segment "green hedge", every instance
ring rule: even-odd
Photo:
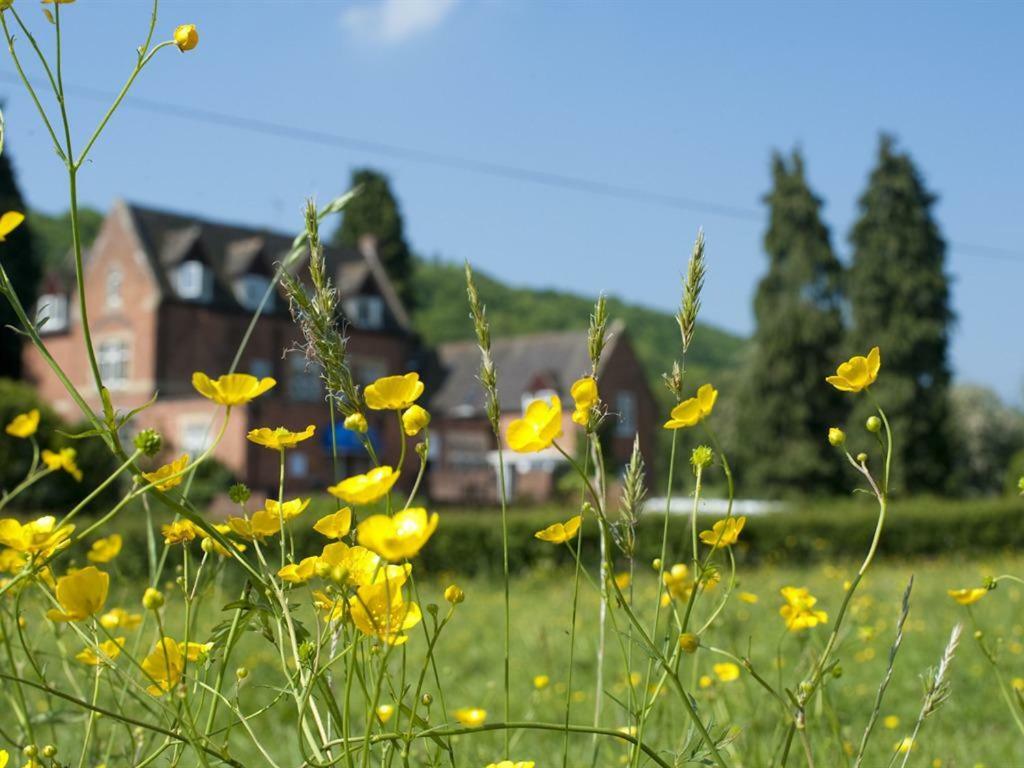
[[[921,498],[893,503],[879,549],[880,557],[912,557],[972,554],[1024,547],[1024,498],[961,501]],[[803,564],[859,559],[866,553],[875,527],[876,511],[871,503],[846,500],[816,502],[813,506],[750,518],[734,551],[740,563],[777,563]],[[448,571],[466,575],[499,575],[502,568],[502,537],[499,511],[487,510],[442,510],[439,528],[417,560],[418,567],[436,573]],[[513,571],[571,563],[567,548],[535,540],[534,531],[572,515],[568,510],[552,507],[510,511],[509,523],[510,564]],[[119,531],[126,541],[117,567],[126,574],[139,574],[145,570],[145,518],[139,509],[127,510],[108,532]],[[333,508],[333,499],[319,498],[292,526],[297,535],[297,553],[314,554],[325,541],[310,528],[317,517]],[[661,553],[662,514],[652,508],[640,523],[638,561],[646,564]],[[690,539],[688,517],[681,515],[671,517],[668,552],[671,560],[685,560]],[[598,546],[597,526],[591,520],[584,525],[583,547],[587,562],[596,562]],[[153,518],[158,525],[168,519],[166,513],[156,510]],[[710,526],[711,519],[701,518],[702,528]]]

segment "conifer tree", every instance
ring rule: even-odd
[[[372,235],[376,238],[378,255],[407,310],[411,312],[416,307],[413,278],[414,262],[413,254],[405,240],[403,218],[397,201],[391,190],[388,178],[383,173],[367,168],[354,170],[351,179],[351,187],[361,187],[360,193],[349,202],[344,211],[341,225],[333,239],[333,245],[357,248],[362,235]]]
[[[27,222],[23,224],[6,236],[4,243],[0,243],[0,257],[17,295],[23,305],[30,314],[34,312],[42,269]],[[0,377],[19,378],[22,370],[21,361],[22,337],[11,330],[8,326],[18,326],[18,322],[10,303],[0,296]],[[11,211],[27,213],[25,203],[17,184],[6,146],[0,157],[0,213]]]
[[[737,414],[737,448],[742,458],[740,481],[749,492],[778,496],[799,492],[826,493],[836,490],[841,468],[826,438],[828,427],[835,425],[843,406],[835,391],[824,383],[823,374],[832,369],[843,337],[841,302],[842,268],[831,247],[829,230],[820,218],[822,203],[808,186],[802,156],[796,150],[788,158],[776,153],[772,162],[773,187],[764,199],[769,207],[769,225],[763,241],[769,261],[768,272],[759,283],[753,304],[757,324],[751,356],[742,385]]]
[[[844,354],[864,354],[875,344],[881,348],[883,373],[873,390],[884,407],[899,438],[895,446],[894,481],[896,488],[921,492],[947,491],[952,465],[948,348],[950,329],[955,316],[950,305],[949,279],[945,271],[945,244],[931,211],[937,197],[928,191],[909,154],[898,151],[892,138],[883,134],[880,140],[877,161],[859,203],[860,214],[849,236],[854,255],[847,284],[853,324]],[[869,404],[862,404],[857,416],[865,416]]]

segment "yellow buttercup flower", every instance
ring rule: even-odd
[[[117,658],[125,644],[127,638],[121,637],[101,642],[98,647],[100,654],[93,647],[88,647],[76,654],[75,658],[84,664],[94,666],[104,663],[107,659],[112,660]]]
[[[74,525],[70,524],[58,527],[54,516],[44,516],[23,525],[18,521],[11,518],[0,520],[0,543],[20,553],[48,557],[57,551],[66,548],[70,543],[70,535],[74,529]]]
[[[485,722],[487,715],[487,710],[477,707],[468,707],[455,710],[453,714],[457,721],[463,725],[469,727],[481,727]]]
[[[147,692],[154,696],[161,696],[174,688],[180,681],[184,672],[185,661],[178,643],[168,637],[164,637],[156,643],[153,649],[141,663],[141,669],[150,683],[147,687]]]
[[[597,383],[593,377],[588,376],[579,379],[572,385],[570,393],[574,401],[575,409],[571,419],[577,424],[586,427],[589,422],[591,410],[598,404],[599,398]]]
[[[175,30],[173,38],[175,43],[181,52],[186,52],[192,50],[198,45],[198,33],[195,25],[191,24],[184,25],[179,25]]]
[[[899,727],[900,722],[900,718],[895,715],[889,715],[883,718],[883,725],[886,729],[893,730]]]
[[[503,760],[499,762],[489,764],[484,768],[535,768],[535,761],[520,761],[514,762],[510,760]]]
[[[4,242],[7,236],[19,226],[25,219],[24,214],[16,211],[9,211],[0,216],[0,242]]]
[[[151,587],[147,587],[144,591],[141,602],[146,609],[155,611],[159,609],[164,605],[165,601],[163,594],[155,588]]]
[[[321,518],[314,524],[313,529],[324,536],[330,539],[339,539],[347,535],[351,531],[352,511],[350,507],[344,507],[337,511]]]
[[[725,518],[714,523],[711,530],[707,530],[700,533],[699,537],[701,541],[715,549],[728,547],[736,543],[746,521],[746,516]]]
[[[196,525],[189,520],[185,519],[181,519],[165,525],[160,529],[164,540],[167,545],[190,542],[196,538],[200,530]]]
[[[143,478],[153,485],[158,491],[165,492],[181,484],[184,479],[183,471],[188,465],[190,457],[187,453],[151,472],[142,473]]]
[[[303,559],[298,563],[291,563],[281,568],[277,573],[278,577],[287,582],[295,584],[303,584],[309,581],[316,573],[316,566],[318,559],[315,555]]]
[[[743,602],[749,604],[754,604],[758,603],[759,599],[758,595],[750,592],[741,591],[737,593],[738,599]]]
[[[212,381],[204,372],[194,372],[192,379],[192,384],[199,394],[221,405],[230,406],[245,404],[268,391],[276,385],[276,380],[269,377],[258,379],[254,376],[247,374],[225,374]]]
[[[92,562],[99,563],[106,563],[112,560],[120,553],[122,546],[122,537],[118,534],[113,534],[107,537],[98,539],[93,542],[87,555],[87,559]]]
[[[574,538],[579,530],[582,522],[582,517],[578,515],[571,518],[564,523],[555,523],[542,530],[534,533],[535,538],[548,542],[558,544],[565,543]]]
[[[357,629],[365,635],[376,637],[389,645],[395,646],[403,644],[409,639],[405,631],[417,625],[422,619],[420,608],[415,602],[405,602],[402,593],[402,588],[407,576],[403,573],[397,576],[375,583],[358,587],[355,595],[349,598],[349,612]]]
[[[817,602],[817,598],[810,594],[807,588],[786,586],[780,591],[786,602],[779,611],[790,631],[797,631],[807,628],[812,628],[829,620],[826,612],[813,609]]]
[[[7,548],[0,550],[0,572],[7,573],[18,573],[27,563],[27,559],[23,554],[13,549]]]
[[[380,378],[365,388],[364,397],[367,407],[374,410],[403,410],[411,406],[424,391],[424,385],[419,379],[419,373],[412,372],[402,375],[391,376]]]
[[[736,664],[729,661],[724,663],[717,663],[713,665],[712,670],[721,682],[731,682],[737,680],[740,675],[740,667]]]
[[[979,601],[989,590],[986,588],[983,587],[979,588],[967,588],[947,590],[947,594],[957,603],[965,606],[973,604]]]
[[[256,511],[249,519],[238,517],[229,517],[227,523],[232,532],[247,540],[261,540],[280,533],[282,518],[279,514],[270,512],[266,509]]]
[[[632,582],[632,578],[629,572],[622,572],[616,574],[614,577],[614,582],[621,592],[629,588]]]
[[[51,470],[57,470],[62,469],[72,476],[75,480],[80,482],[83,477],[82,473],[76,462],[77,453],[75,448],[63,448],[56,452],[48,450],[43,450],[41,454],[41,458],[44,464]]]
[[[683,600],[688,599],[692,590],[694,585],[690,575],[689,568],[684,564],[678,563],[673,565],[662,574],[662,580],[667,592],[667,597]]]
[[[670,418],[664,425],[664,429],[675,429],[691,427],[697,425],[711,414],[717,400],[718,392],[711,384],[705,384],[699,387],[695,396],[683,401],[675,406],[670,413]]]
[[[465,593],[463,589],[457,585],[452,584],[445,589],[443,594],[446,601],[453,606],[460,604],[465,601]]]
[[[293,519],[302,513],[309,505],[311,499],[296,498],[281,503],[272,499],[265,500],[265,511],[271,515],[280,517],[287,521]]]
[[[327,489],[329,493],[350,504],[370,504],[386,495],[391,489],[399,477],[401,473],[388,466],[382,466],[373,469],[364,474],[352,476]]]
[[[105,603],[109,587],[109,576],[92,565],[57,579],[56,598],[62,610],[50,609],[47,613],[47,618],[57,622],[72,621],[81,621],[100,611]]]
[[[402,578],[408,575],[411,570],[411,565],[385,565],[379,556],[362,546],[352,546],[340,541],[325,546],[317,561],[317,572],[321,575],[339,582],[344,582],[352,586],[361,586],[383,581],[387,579]]]
[[[272,429],[266,427],[252,430],[247,434],[247,440],[273,450],[282,450],[295,447],[299,443],[313,436],[315,429],[315,425],[308,425],[306,429],[300,432],[292,432],[283,427]]]
[[[538,690],[542,690],[548,686],[550,682],[550,677],[547,675],[540,674],[542,675],[537,675],[533,678],[533,682],[534,688]]]
[[[916,745],[913,738],[909,736],[907,736],[895,744],[893,748],[894,752],[901,754],[906,754],[916,748]]]
[[[141,624],[142,618],[141,614],[135,613],[129,613],[122,608],[113,608],[100,616],[99,621],[102,627],[108,630],[119,628],[126,630],[137,628]]]
[[[376,715],[381,724],[385,724],[390,720],[394,713],[395,709],[394,705],[383,704],[376,707]]]
[[[402,419],[403,429],[406,435],[412,437],[417,435],[429,425],[431,417],[427,410],[418,405],[414,404],[404,411],[402,415]]]
[[[346,417],[343,423],[346,429],[362,434],[368,432],[368,423],[365,415],[359,412],[355,412]]]
[[[385,515],[372,515],[357,526],[357,537],[360,544],[385,559],[394,562],[412,558],[417,554],[437,528],[439,517],[438,513],[428,514],[426,508],[419,507],[402,510],[391,517]]]
[[[27,439],[36,433],[40,419],[40,413],[38,409],[33,409],[25,413],[19,414],[6,426],[5,430],[7,434],[18,438]]]
[[[507,432],[507,440],[512,450],[523,453],[538,452],[549,448],[554,440],[562,435],[562,413],[560,399],[554,394],[549,402],[544,400],[534,400],[527,407],[522,418],[514,420],[509,426]]]
[[[840,391],[859,392],[865,389],[875,382],[880,368],[880,352],[877,346],[871,349],[867,356],[855,356],[838,366],[836,375],[827,377],[826,381]]]
[[[178,646],[179,652],[191,662],[196,662],[204,660],[213,646],[213,642],[204,643],[190,642],[186,643],[179,641]]]
[[[222,557],[229,557],[231,554],[227,548],[205,531],[201,529],[197,529],[198,535],[202,538],[201,546],[204,552],[213,552]],[[225,535],[232,532],[231,526],[225,524],[217,524],[213,526],[218,533]],[[247,549],[246,545],[238,542],[230,542],[233,549],[237,552],[243,552]]]
[[[325,623],[337,621],[344,617],[345,602],[343,598],[339,597],[331,597],[321,590],[313,590],[311,594],[314,607],[323,615],[323,619]]]

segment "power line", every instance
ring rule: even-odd
[[[165,102],[133,96],[123,103],[122,107],[171,117],[336,148],[352,149],[400,159],[550,187],[656,205],[750,223],[763,221],[764,215],[758,210],[587,178],[393,144],[365,138],[310,129],[283,123],[183,105],[172,105]],[[986,245],[950,241],[949,245],[955,251],[1003,261],[1024,261],[1024,251]],[[117,94],[86,86],[65,84],[65,90],[70,97],[110,103]],[[0,72],[0,80],[20,84],[20,77],[11,72]]]

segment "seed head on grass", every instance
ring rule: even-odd
[[[477,343],[481,353],[481,362],[479,379],[485,394],[486,412],[494,433],[500,437],[500,405],[498,399],[496,370],[491,353],[491,344],[489,323],[486,316],[486,308],[481,302],[474,282],[472,270],[468,262],[465,263],[465,271],[468,301],[470,308],[470,316],[473,322]]]
[[[703,287],[705,276],[705,243],[703,230],[699,230],[692,251],[684,283],[680,308],[676,318],[680,329],[683,352],[686,353],[694,337],[697,317],[700,309],[700,295]]]

